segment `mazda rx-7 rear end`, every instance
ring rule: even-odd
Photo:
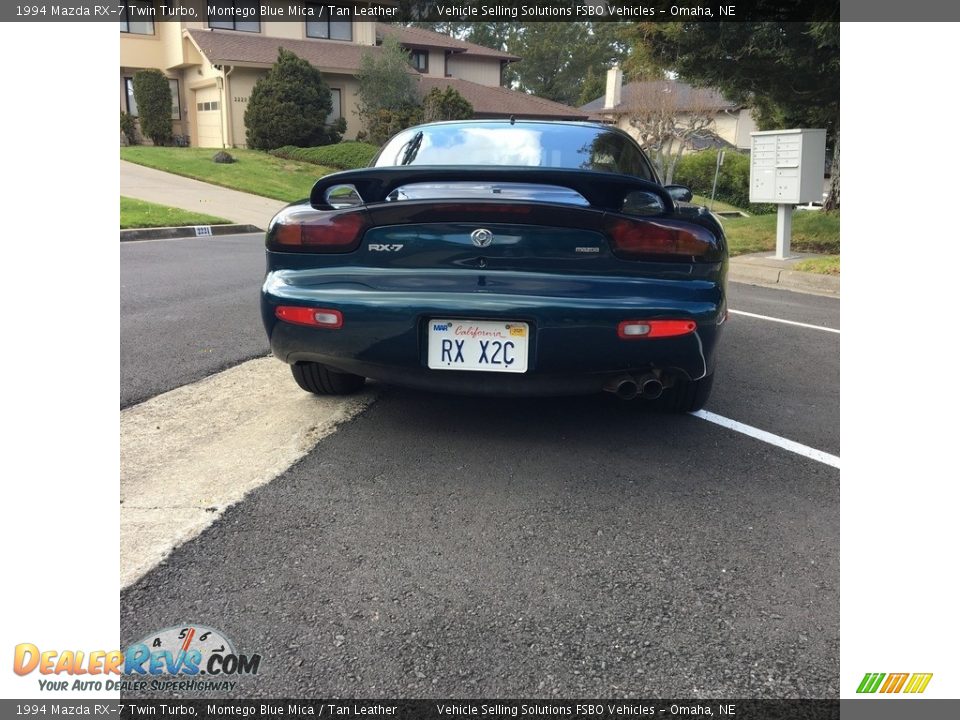
[[[717,345],[726,314],[727,249],[721,226],[710,212],[690,204],[686,188],[663,185],[643,152],[627,134],[604,126],[585,123],[469,121],[421,125],[401,132],[385,145],[371,167],[328,175],[317,182],[308,200],[288,206],[272,220],[267,233],[267,274],[262,290],[262,315],[274,355],[289,364],[300,387],[316,394],[342,394],[359,390],[366,378],[425,390],[488,395],[555,395],[612,392],[625,399],[641,398],[673,411],[697,410],[707,401],[713,381]]]

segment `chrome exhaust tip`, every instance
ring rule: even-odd
[[[622,376],[609,382],[604,386],[604,390],[614,394],[622,400],[631,400],[637,397],[640,391],[640,388],[635,380],[629,376]]]

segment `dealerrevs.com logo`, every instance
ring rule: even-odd
[[[41,650],[32,643],[21,643],[14,648],[14,673],[23,676],[36,672],[45,677],[38,678],[40,689],[46,691],[84,690],[107,691],[111,690],[136,691],[232,690],[237,684],[233,677],[258,674],[261,658],[259,654],[246,655],[238,653],[229,639],[217,630],[197,625],[167,628],[150,634],[121,651]],[[69,680],[62,676],[84,676]]]
[[[874,693],[889,694],[903,693],[910,694],[916,694],[923,693],[933,676],[933,673],[866,673],[855,692],[870,694]]]

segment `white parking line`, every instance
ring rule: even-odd
[[[839,469],[840,465],[840,457],[816,449],[779,436],[768,432],[704,410],[699,410],[689,414],[781,448]]]
[[[783,319],[733,309],[729,309],[729,313],[743,316],[775,322],[834,333],[839,335],[841,331],[838,329]]]

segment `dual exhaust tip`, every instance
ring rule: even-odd
[[[663,385],[658,377],[651,372],[636,376],[623,375],[607,383],[604,388],[607,392],[611,392],[623,400],[632,400],[638,397],[648,400],[655,400],[661,396],[663,391]]]

